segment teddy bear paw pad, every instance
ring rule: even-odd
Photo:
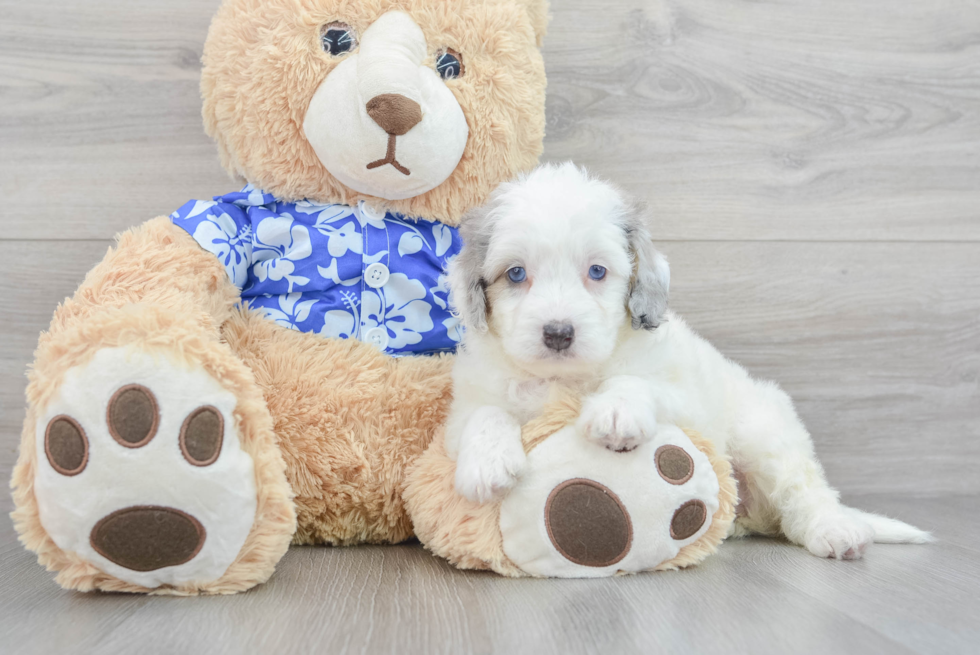
[[[632,540],[632,523],[628,512],[620,499],[607,487],[592,480],[579,478],[567,481],[558,485],[549,495],[545,508],[545,522],[552,545],[569,561],[585,566],[598,567],[610,566],[622,560],[629,552]]]
[[[93,548],[100,554],[114,563],[134,571],[151,571],[188,562],[200,551],[206,541],[206,532],[199,521],[182,511],[166,507],[125,507],[101,519],[92,530],[90,541]]]
[[[241,550],[254,522],[257,501],[253,460],[241,447],[235,417],[236,398],[205,371],[172,364],[166,358],[118,348],[100,350],[89,363],[66,371],[64,382],[37,426],[38,469],[34,481],[41,523],[59,548],[73,553],[116,578],[145,588],[207,582],[220,578]]]
[[[719,509],[719,480],[709,460],[679,428],[663,425],[654,440],[626,453],[616,453],[566,427],[530,451],[522,478],[501,503],[500,526],[504,552],[513,563],[530,575],[553,577],[598,577],[651,570],[676,557],[681,549],[702,537],[710,527],[715,512]]]

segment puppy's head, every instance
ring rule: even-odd
[[[581,374],[611,356],[622,328],[629,321],[633,329],[654,329],[660,324],[667,307],[670,272],[666,260],[655,248],[644,224],[642,209],[610,184],[591,178],[584,170],[569,163],[542,166],[518,180],[500,186],[486,206],[468,215],[461,226],[464,248],[451,265],[449,274],[453,302],[471,338],[495,337],[512,363],[534,375],[545,377]]]

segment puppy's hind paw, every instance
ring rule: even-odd
[[[860,559],[869,545],[873,542],[875,534],[871,525],[860,519],[842,514],[834,514],[816,520],[807,532],[805,542],[806,548],[813,554],[819,557],[843,560],[853,560]]]

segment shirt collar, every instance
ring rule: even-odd
[[[240,191],[217,196],[213,197],[214,201],[221,203],[228,203],[243,207],[256,207],[274,204],[278,201],[274,196],[254,187],[254,185],[249,184]]]

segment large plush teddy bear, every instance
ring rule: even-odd
[[[546,0],[226,0],[213,21],[204,53],[202,89],[206,130],[217,142],[224,166],[247,187],[238,192],[187,203],[173,214],[128,230],[58,311],[38,347],[27,390],[28,410],[14,480],[15,522],[22,539],[66,588],[183,594],[236,592],[266,580],[289,544],[399,542],[414,534],[404,498],[410,498],[425,544],[463,566],[487,566],[508,574],[576,574],[504,557],[497,519],[526,520],[497,506],[470,507],[452,491],[452,465],[436,437],[451,398],[449,371],[461,329],[448,304],[444,265],[462,247],[455,229],[466,212],[482,203],[494,186],[536,163],[543,140],[545,76],[539,48],[546,24]],[[677,489],[660,511],[657,526],[684,525],[663,556],[693,544],[706,553],[725,535],[732,511],[728,465],[679,433],[659,475]],[[567,520],[582,501],[616,498],[608,483],[548,497],[550,541],[566,560],[615,573],[613,558],[561,550],[584,526]],[[594,517],[616,533],[596,548],[628,550],[635,536],[629,513],[614,509]],[[565,399],[528,442],[542,453],[573,419],[574,400]],[[532,505],[547,477],[553,461],[546,458],[524,486]],[[531,534],[541,526],[527,519],[529,534],[517,534],[518,554],[549,547]],[[656,477],[652,454],[636,470]],[[491,517],[474,529],[465,512]]]

